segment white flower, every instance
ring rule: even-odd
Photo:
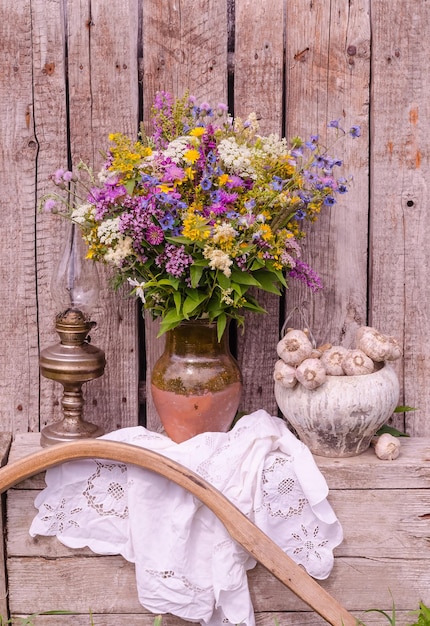
[[[119,224],[120,220],[119,216],[115,218],[107,219],[101,223],[97,230],[97,235],[100,243],[104,244],[108,246],[111,245],[123,237],[119,230]]]
[[[163,150],[163,155],[170,158],[173,162],[177,164],[181,162],[185,153],[189,148],[191,137],[181,136],[171,141],[165,150]]]
[[[272,134],[264,137],[258,137],[260,144],[260,149],[263,153],[272,157],[279,157],[286,154],[289,154],[289,149],[287,140],[284,138],[280,139],[278,135]]]
[[[115,248],[110,248],[104,256],[104,260],[108,263],[115,266],[119,267],[122,261],[133,253],[132,240],[130,236],[124,237],[121,236],[117,241]]]
[[[252,164],[253,151],[245,145],[239,145],[233,137],[222,139],[218,146],[218,150],[222,161],[229,172],[245,177],[256,178],[256,174]]]
[[[89,221],[93,221],[95,217],[96,207],[89,203],[87,203],[74,208],[71,214],[71,220],[76,223],[80,225],[85,225]]]
[[[225,303],[226,305],[230,306],[234,305],[234,301],[231,295],[233,291],[232,288],[222,289],[221,287],[221,301]]]
[[[230,267],[233,263],[232,259],[226,253],[219,249],[210,248],[210,246],[205,246],[203,253],[204,258],[209,259],[209,267],[214,270],[218,269],[222,271],[226,277],[230,277],[231,273]]]
[[[226,241],[236,236],[237,232],[231,224],[225,222],[221,224],[215,225],[214,229],[213,240],[215,243],[219,243],[221,241]]]
[[[137,297],[141,299],[144,304],[145,302],[144,288],[146,283],[144,281],[140,282],[136,279],[128,278],[128,283],[132,286],[135,293]]]

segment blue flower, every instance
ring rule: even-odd
[[[349,133],[353,138],[360,137],[361,135],[361,128],[359,125],[355,125],[350,128]]]
[[[333,196],[329,195],[327,195],[324,199],[323,204],[327,206],[331,206],[335,204],[336,202],[335,198]]]
[[[278,176],[274,176],[270,184],[270,186],[273,190],[278,191],[282,191],[284,185],[284,181]]]

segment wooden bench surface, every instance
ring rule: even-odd
[[[399,612],[398,625],[410,623],[409,611],[416,609],[420,600],[430,604],[429,538],[430,534],[430,439],[402,439],[402,454],[396,461],[380,461],[371,450],[359,456],[346,459],[315,458],[329,485],[330,491],[329,499],[344,528],[345,541],[335,550],[336,559],[332,575],[320,585],[357,617],[363,618],[362,611],[374,607],[390,610],[393,599]],[[8,492],[7,509],[7,532],[7,573],[9,580],[10,608],[15,615],[54,608],[67,608],[83,614],[78,618],[73,617],[73,624],[87,624],[88,608],[93,611],[95,624],[108,626],[119,623],[138,625],[152,624],[152,618],[139,603],[135,589],[134,566],[120,557],[95,556],[89,549],[70,550],[53,538],[28,536],[28,529],[35,512],[33,503],[36,491],[44,487],[43,473],[26,480]],[[260,565],[248,574],[258,625],[273,624],[276,615],[281,626],[289,624],[320,625],[326,623]],[[39,433],[16,435],[9,456],[9,462],[22,458],[39,448]],[[40,624],[69,624],[66,618],[46,618]],[[178,618],[166,617],[162,624],[173,626],[186,623]],[[366,623],[379,623],[374,613],[365,616]],[[64,605],[63,584],[71,591]]]

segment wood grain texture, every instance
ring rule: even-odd
[[[0,162],[2,186],[0,197],[1,225],[0,280],[1,343],[0,360],[0,418],[2,430],[27,430],[28,425],[38,413],[38,394],[33,392],[38,383],[38,344],[35,248],[35,173],[37,164],[38,146],[34,123],[32,72],[32,25],[31,2],[24,0],[20,4],[7,0],[0,5]]]
[[[418,25],[429,24],[430,8],[427,3],[418,3],[412,12],[403,2],[394,4],[385,1],[372,4],[372,24],[373,40],[371,110],[373,140],[371,154],[371,269],[370,297],[372,323],[391,330],[397,336],[403,338],[404,358],[398,365],[398,371],[403,382],[405,404],[420,408],[417,412],[406,414],[407,431],[415,435],[422,434],[428,428],[426,413],[430,400],[430,396],[426,382],[429,348],[426,339],[430,329],[425,302],[428,291],[429,235],[427,212],[429,169],[429,139],[427,130],[430,119],[429,88],[425,75],[421,70],[430,52],[430,39]]]

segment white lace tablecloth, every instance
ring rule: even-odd
[[[215,515],[187,491],[161,476],[131,465],[96,459],[64,463],[46,471],[46,488],[38,494],[34,504],[39,510],[30,527],[30,535],[55,535],[64,544],[72,548],[88,547],[97,554],[119,554],[135,565],[139,602],[154,614],[171,613],[187,620],[213,626],[229,623],[250,626],[255,624],[246,571],[256,565],[255,560],[233,540]],[[132,427],[114,431],[103,438],[137,445],[160,453],[188,467],[217,488],[313,577],[324,580],[333,567],[333,550],[342,540],[341,526],[327,500],[328,487],[307,447],[295,438],[282,420],[261,410],[241,418],[229,433],[206,433],[177,445],[165,436],[149,431],[142,427]]]

